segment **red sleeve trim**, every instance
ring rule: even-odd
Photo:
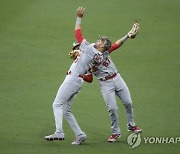
[[[75,37],[78,43],[81,43],[84,39],[84,37],[83,37],[81,29],[77,29],[76,31],[75,29]]]
[[[110,53],[120,47],[119,46],[119,45],[115,43],[113,43],[110,48],[109,50],[109,54]]]

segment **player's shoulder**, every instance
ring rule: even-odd
[[[90,44],[89,42],[85,40],[85,44],[87,45],[91,45]]]
[[[85,38],[81,43],[81,45],[90,45],[92,43],[89,43]]]

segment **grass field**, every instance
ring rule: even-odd
[[[179,78],[180,74],[180,33],[179,29],[180,25],[180,1],[176,0],[137,0],[139,1],[128,0],[124,1],[120,0],[75,0],[0,0],[0,154],[47,154],[51,153],[74,154],[99,154],[138,153],[142,154],[147,153],[167,153],[180,154],[180,143],[172,144],[148,144],[142,143],[139,147],[132,149],[129,148],[126,140],[129,134],[126,129],[125,109],[122,103],[118,100],[120,120],[122,135],[118,142],[110,144],[106,141],[111,132],[109,119],[107,109],[101,95],[98,83],[96,78],[92,84],[85,83],[74,104],[72,110],[81,127],[88,136],[87,142],[80,146],[72,146],[71,143],[74,139],[74,135],[68,124],[64,121],[64,129],[66,136],[64,141],[47,142],[43,138],[44,136],[54,132],[55,128],[52,107],[52,103],[60,84],[63,82],[66,72],[73,61],[68,58],[68,53],[71,49],[74,39],[74,26],[76,18],[76,10],[78,6],[84,6],[87,10],[82,22],[83,34],[89,42],[95,41],[99,35],[107,35],[113,42],[122,37],[130,30],[134,19],[138,19],[141,27],[139,34],[135,40],[129,40],[116,52],[111,55],[112,58],[130,90],[134,104],[135,120],[138,125],[143,129],[142,137],[180,137],[180,82]]]

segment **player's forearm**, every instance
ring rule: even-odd
[[[125,35],[125,36],[118,40],[113,44],[112,44],[110,49],[109,50],[110,53],[115,50],[122,46],[124,42],[128,39],[128,35]]]
[[[82,34],[81,25],[81,17],[79,17],[77,16],[75,27],[75,37],[78,43],[81,43],[82,42],[84,38]]]
[[[78,15],[76,21],[75,26],[75,30],[80,29],[81,29],[81,17],[78,17]]]
[[[117,41],[116,40],[116,44],[118,45],[119,48],[128,38],[128,35],[125,35],[125,36]]]

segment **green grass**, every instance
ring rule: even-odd
[[[75,154],[86,153],[90,154],[123,153],[180,153],[179,143],[175,144],[147,144],[143,143],[138,147],[134,149],[130,149],[127,144],[126,139],[129,134],[126,130],[126,126],[125,111],[122,103],[118,100],[122,137],[118,142],[110,144],[106,141],[111,132],[109,119],[107,109],[101,95],[97,80],[90,84],[85,83],[74,104],[72,110],[81,127],[88,134],[88,139],[86,143],[81,146],[72,146],[70,143],[74,140],[74,135],[68,124],[64,120],[65,141],[48,142],[42,139],[46,135],[55,131],[54,120],[52,109],[52,103],[60,84],[63,82],[67,70],[72,62],[68,57],[68,53],[71,49],[74,38],[74,26],[76,18],[76,10],[78,6],[84,6],[86,9],[86,13],[82,23],[83,33],[87,40],[91,42],[95,41],[99,35],[108,35],[113,42],[125,35],[130,29],[134,19],[138,19],[141,27],[140,32],[135,40],[129,40],[116,52],[111,55],[113,60],[130,89],[134,104],[135,120],[138,125],[143,129],[142,137],[176,137],[180,136],[179,126],[180,128],[180,107],[179,103],[180,99],[180,83],[179,79],[180,73],[180,45],[179,37],[180,33],[179,29],[180,25],[180,2],[177,0],[170,1],[162,0],[141,0],[137,1],[129,0],[124,1],[118,0],[101,0],[97,1],[67,0],[0,0],[0,112],[0,154],[27,154],[52,153]]]

